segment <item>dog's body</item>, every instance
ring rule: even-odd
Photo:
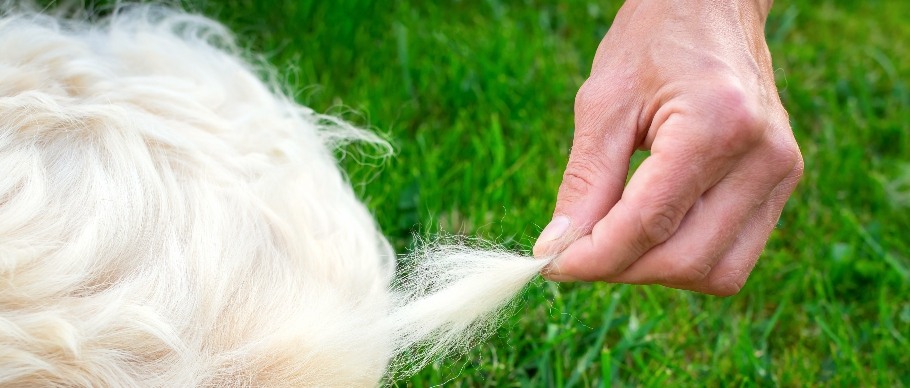
[[[316,385],[377,382],[391,355],[387,334],[366,331],[386,314],[394,256],[366,210],[357,200],[337,168],[327,143],[340,137],[366,136],[347,127],[338,127],[268,90],[245,63],[208,43],[228,37],[219,26],[204,19],[151,8],[111,18],[105,27],[32,15],[0,20],[0,231],[0,306],[5,307],[0,320],[0,383],[74,383],[87,386],[151,384],[176,386],[221,385],[246,379],[252,385]]]
[[[337,167],[331,149],[336,143],[354,139],[381,142],[372,135],[303,108],[259,80],[254,70],[230,49],[230,36],[220,25],[203,18],[146,6],[123,10],[97,24],[22,12],[9,12],[0,19],[0,380],[0,385],[135,386],[362,386],[380,382],[392,359],[417,343],[443,353],[477,328],[476,318],[487,316],[513,296],[546,262],[480,261],[461,251],[427,265],[409,292],[390,290],[395,264],[393,252]]]

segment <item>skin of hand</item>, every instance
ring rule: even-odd
[[[596,53],[591,74],[577,93],[575,104],[575,131],[572,149],[559,191],[553,219],[541,234],[534,248],[535,256],[557,256],[542,272],[547,279],[558,281],[601,281],[636,284],[656,284],[721,296],[737,294],[745,284],[803,170],[803,160],[777,92],[770,55],[763,32],[771,1],[629,0],[622,7]],[[626,184],[631,156],[637,148],[651,152]]]

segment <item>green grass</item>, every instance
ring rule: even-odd
[[[608,284],[558,284],[535,281],[503,328],[465,357],[437,362],[401,385],[511,386],[700,385],[717,386],[792,385],[885,386],[910,384],[910,53],[910,1],[801,1],[778,1],[766,27],[782,95],[806,161],[806,176],[787,206],[765,253],[741,294],[726,299],[662,288]],[[229,24],[238,33],[242,45],[261,52],[281,71],[300,102],[387,134],[398,150],[389,162],[361,164],[349,157],[344,162],[359,192],[401,253],[413,243],[412,235],[443,231],[483,236],[516,250],[527,251],[550,215],[572,138],[574,94],[587,74],[596,47],[621,3],[616,1],[508,1],[370,2],[357,0],[265,2],[241,0],[228,7],[214,1],[192,1],[188,6]]]

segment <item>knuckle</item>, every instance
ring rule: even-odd
[[[734,81],[720,82],[713,90],[713,96],[716,100],[719,108],[723,108],[722,112],[728,116],[732,122],[748,125],[754,124],[758,116],[751,107],[755,105],[752,103],[753,98],[742,85]]]
[[[567,201],[572,202],[584,197],[590,189],[592,183],[585,175],[572,170],[567,169],[563,176],[563,180],[559,190],[560,201]]]
[[[591,77],[584,82],[576,93],[574,108],[577,122],[596,121],[608,114],[619,112],[628,97],[622,93],[627,91],[630,87],[625,85],[621,79],[609,79],[602,77]]]
[[[672,262],[668,265],[668,269],[665,281],[670,284],[683,285],[695,284],[706,279],[712,268],[708,261],[696,258],[694,259],[683,259]]]
[[[793,168],[790,175],[793,180],[797,182],[801,180],[804,174],[805,166],[803,158],[799,155],[798,159]]]
[[[726,83],[714,90],[711,97],[714,101],[715,117],[721,125],[716,126],[715,142],[729,150],[742,151],[750,148],[761,139],[762,135],[768,127],[769,122],[765,116],[761,114],[760,106],[756,101],[756,97],[751,95],[740,86],[732,83]]]
[[[752,104],[747,103],[741,100],[734,102],[728,103],[725,107],[729,122],[735,128],[741,129],[733,133],[741,134],[750,134],[754,132],[759,132],[766,123],[764,119],[758,115]],[[737,137],[744,137],[746,136],[740,135]]]
[[[767,164],[779,175],[781,179],[792,179],[798,181],[802,176],[804,169],[804,163],[799,149],[795,142],[791,140],[779,141],[771,143],[771,150],[768,154]]]
[[[593,80],[590,78],[584,82],[576,94],[575,99],[575,108],[576,114],[581,114],[589,111],[590,109],[599,105],[603,99],[603,94],[600,89]]]
[[[570,160],[563,175],[563,179],[559,191],[559,196],[561,200],[573,201],[586,196],[594,185],[596,177],[602,174],[602,163],[588,151],[577,150],[572,153]]]
[[[684,209],[672,202],[668,202],[663,204],[649,206],[643,209],[640,215],[641,218],[642,238],[641,244],[645,247],[652,247],[665,241],[670,238],[675,231],[682,219],[685,213]]]

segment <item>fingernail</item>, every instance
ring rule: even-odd
[[[536,255],[549,254],[552,252],[546,252],[550,242],[558,239],[564,235],[570,226],[570,221],[568,217],[560,215],[554,217],[551,221],[542,231],[535,244],[534,251]]]
[[[537,241],[538,242],[544,242],[554,240],[560,238],[567,230],[570,224],[569,218],[562,215],[560,215],[553,218],[549,224],[543,229]]]

